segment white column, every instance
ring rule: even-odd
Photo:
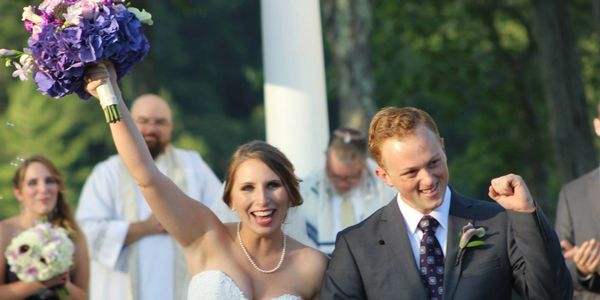
[[[294,165],[298,176],[304,176],[309,172],[324,166],[325,157],[324,153],[329,135],[324,68],[319,0],[261,0],[264,75],[265,79],[264,86],[267,137],[267,141],[284,152]]]

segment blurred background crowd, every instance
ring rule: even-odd
[[[553,221],[560,185],[598,166],[590,120],[595,115],[600,83],[600,0],[546,1],[506,0],[465,1],[322,0],[321,8],[330,128],[349,127],[365,130],[369,119],[378,108],[389,105],[419,107],[429,112],[438,123],[445,141],[453,186],[464,193],[479,198],[486,198],[488,179],[509,172],[518,173],[526,179],[535,198]],[[145,29],[152,48],[148,57],[120,84],[128,101],[145,92],[154,91],[169,102],[173,110],[175,122],[173,144],[179,147],[197,150],[222,181],[227,160],[237,145],[253,139],[265,139],[263,92],[263,61],[261,45],[260,1],[131,0],[132,4],[152,12],[155,25]],[[30,154],[41,153],[51,158],[67,177],[68,199],[75,208],[83,183],[95,164],[115,153],[107,127],[96,104],[80,100],[75,96],[53,101],[37,92],[32,82],[23,83],[12,78],[9,69],[1,68],[0,77],[0,183],[0,219],[15,214],[20,210],[9,183],[17,165]],[[29,34],[21,26],[21,11],[31,0],[0,1],[0,47],[18,50]]]

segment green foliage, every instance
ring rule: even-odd
[[[547,126],[548,119],[539,74],[538,49],[532,37],[532,9],[528,0],[476,1],[382,0],[374,2],[374,22],[372,40],[372,57],[377,105],[410,105],[425,109],[436,119],[443,135],[450,165],[452,185],[465,194],[486,199],[488,180],[507,172],[520,173],[529,183],[535,196],[539,196],[551,215],[559,184]],[[174,145],[199,151],[219,176],[223,177],[227,160],[237,145],[250,140],[265,138],[264,111],[262,104],[262,71],[259,1],[132,0],[133,4],[152,12],[155,24],[145,30],[151,42],[151,54],[120,83],[126,99],[131,100],[143,93],[154,92],[171,102],[175,117]],[[12,195],[10,180],[18,159],[36,153],[44,154],[54,161],[65,175],[69,189],[69,200],[75,204],[83,182],[95,164],[115,152],[98,103],[81,101],[72,96],[58,101],[39,95],[31,82],[23,83],[13,79],[7,68],[0,69],[0,166],[0,218],[16,213],[18,206]],[[590,117],[595,114],[594,103],[600,99],[599,52],[600,34],[594,24],[590,0],[573,0],[570,5],[587,94],[590,101]],[[23,48],[28,35],[20,21],[22,8],[33,1],[0,1],[0,48]],[[337,78],[328,72],[328,94],[334,94]],[[330,110],[340,104],[330,102]],[[332,118],[332,129],[337,119]]]
[[[169,101],[174,112],[175,127],[173,142],[176,146],[198,150],[219,176],[223,176],[227,160],[237,145],[252,139],[264,139],[264,115],[262,107],[262,80],[259,3],[251,1],[194,1],[182,0],[160,1],[133,0],[131,4],[151,11],[155,25],[144,29],[151,42],[151,51],[147,58],[135,68],[132,74],[124,78],[120,84],[126,100],[131,100],[143,93],[157,93]],[[101,109],[95,101],[82,101],[73,96],[58,100],[42,96],[31,82],[23,83],[11,77],[11,72],[2,66],[0,74],[0,140],[4,147],[0,148],[0,219],[18,212],[18,206],[12,195],[10,179],[19,160],[35,153],[46,155],[56,164],[66,178],[70,203],[75,207],[83,183],[94,165],[115,152]],[[29,34],[20,22],[23,6],[42,3],[38,1],[14,0],[0,2],[0,48],[18,49],[26,46]],[[8,120],[15,126],[5,126]]]
[[[9,101],[7,110],[3,113],[1,118],[5,123],[0,133],[0,140],[4,141],[0,156],[0,182],[8,183],[0,186],[0,195],[12,195],[10,182],[17,162],[34,154],[41,154],[51,159],[64,174],[68,188],[68,196],[77,195],[84,181],[92,166],[89,162],[94,160],[96,153],[105,153],[107,130],[99,104],[94,101],[82,101],[72,95],[58,101],[44,96],[37,92],[32,82],[28,82],[11,85],[8,89]],[[8,211],[2,210],[2,215],[6,217],[5,212],[13,211],[17,201],[8,201],[6,208],[11,207]],[[68,197],[72,204],[76,204],[76,198]],[[13,196],[2,196],[7,199]],[[6,122],[10,122],[11,126],[7,126]]]
[[[376,91],[379,106],[390,105],[406,105],[419,107],[429,112],[437,122],[444,137],[451,173],[451,182],[460,192],[481,198],[487,198],[487,188],[490,179],[508,172],[520,173],[531,185],[535,196],[547,196],[550,178],[538,184],[540,171],[551,175],[555,170],[546,125],[547,116],[539,76],[539,72],[532,42],[530,9],[526,1],[451,1],[447,2],[429,1],[381,1],[376,6],[376,23],[373,34],[374,62],[377,86]],[[539,199],[543,202],[553,203],[556,199]]]
[[[177,120],[176,133],[184,133],[181,138],[186,141],[185,145],[197,144],[202,149],[201,153],[219,176],[223,176],[228,158],[240,143],[253,139],[264,139],[264,118],[258,122],[252,119],[253,112],[262,106],[262,68],[261,64],[259,2],[235,0],[237,1],[148,1],[148,8],[153,14],[155,24],[148,33],[152,47],[150,58],[141,64],[151,63],[152,67],[142,66],[137,70],[149,69],[154,71],[141,74],[134,72],[135,86],[142,82],[160,83],[158,86],[149,86],[144,90],[134,90],[138,93],[145,92],[168,91],[173,103],[183,112]],[[129,93],[129,98],[135,97],[136,93]],[[192,139],[199,142],[190,143]]]
[[[24,29],[20,20],[23,9],[24,6],[28,5],[29,1],[21,0],[17,0],[13,1],[0,1],[0,48],[21,49],[26,46],[26,39],[28,32]],[[13,79],[11,77],[7,69],[5,69],[3,65],[0,65],[0,113],[5,110],[8,104],[8,97],[6,88]]]

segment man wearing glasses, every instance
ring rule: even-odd
[[[90,299],[185,299],[188,279],[184,256],[180,247],[155,219],[139,188],[127,171],[119,155],[114,155],[97,165],[87,179],[82,191],[77,212],[77,219],[87,237],[91,260],[91,277],[94,283],[90,287]],[[211,208],[213,201],[220,199],[221,183],[197,152],[175,148],[170,143],[173,126],[171,110],[168,104],[157,95],[147,94],[137,98],[132,105],[131,114],[147,145],[159,169],[193,199],[201,199],[203,204]]]
[[[332,133],[326,153],[326,164],[324,168],[304,178],[300,185],[300,190],[305,202],[299,208],[306,221],[307,233],[318,249],[327,254],[331,254],[334,248],[336,235],[340,231],[363,220],[392,199],[396,192],[375,177],[374,170],[377,166],[367,155],[367,138],[361,131],[349,128],[339,128]]]

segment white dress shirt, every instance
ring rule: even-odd
[[[421,268],[419,260],[420,256],[419,252],[420,244],[423,235],[422,231],[418,229],[418,224],[424,215],[420,212],[408,205],[398,193],[397,198],[397,202],[404,219],[409,239],[417,267]],[[441,205],[432,211],[429,215],[437,220],[440,225],[436,230],[435,235],[441,247],[445,258],[446,251],[448,228],[448,220],[451,197],[451,191],[447,186],[446,189],[444,199]]]

